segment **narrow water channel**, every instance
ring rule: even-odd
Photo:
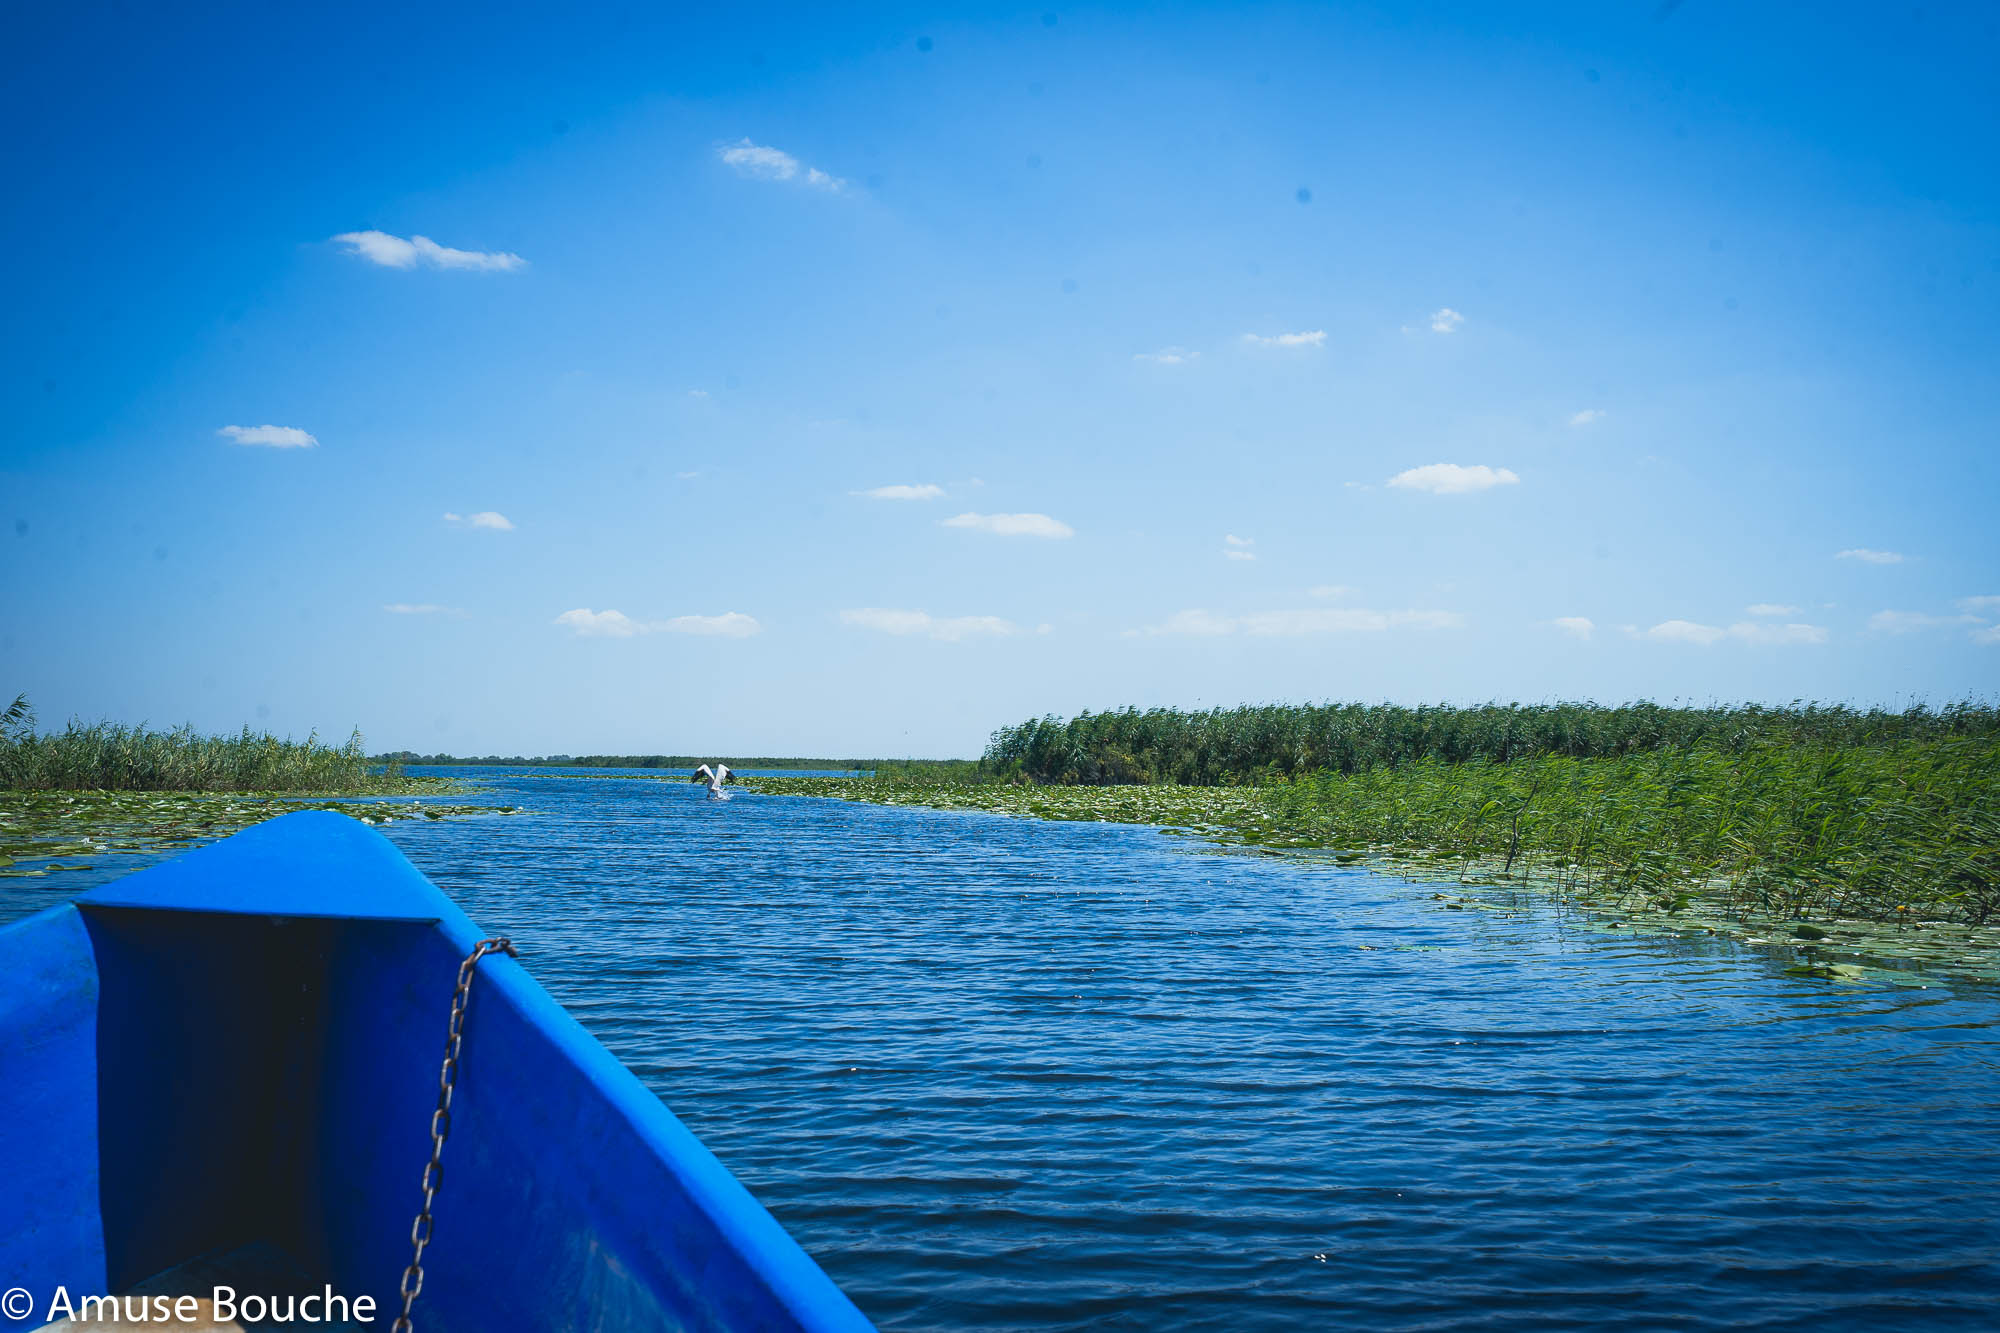
[[[1785,977],[1767,956],[1724,943],[1603,936],[1542,913],[1445,912],[1426,889],[1355,871],[1211,852],[1153,831],[744,794],[715,803],[687,784],[496,776],[495,798],[537,810],[530,818],[393,825],[389,835],[484,926],[513,934],[531,971],[705,1139],[875,1320],[890,1329],[1670,1328],[1990,1328],[2000,1276],[2000,991],[1930,979],[1849,985]]]

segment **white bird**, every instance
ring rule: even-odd
[[[723,789],[723,784],[732,776],[732,770],[719,762],[712,768],[706,764],[700,765],[691,781],[706,781],[708,785],[708,797],[715,799],[727,799],[727,794]]]

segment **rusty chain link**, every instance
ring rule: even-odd
[[[392,1326],[392,1333],[412,1333],[411,1310],[425,1280],[421,1261],[434,1229],[433,1203],[442,1182],[441,1155],[451,1127],[450,1109],[458,1073],[464,1019],[476,966],[489,953],[503,952],[510,957],[519,957],[509,938],[499,937],[482,940],[460,965],[450,1014],[444,1060],[440,1071],[438,1104],[431,1118],[432,1153],[423,1173],[423,1204],[411,1227],[412,1261],[405,1271],[400,1288],[402,1311]]]

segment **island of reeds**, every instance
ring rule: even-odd
[[[1967,702],[1894,711],[1821,705],[1676,707],[1647,703],[1404,707],[1352,704],[1132,710],[1038,718],[996,731],[975,771],[954,776],[885,776],[857,781],[757,778],[754,788],[888,802],[993,809],[1045,817],[1151,823],[1264,849],[1313,849],[1341,861],[1445,873],[1464,883],[1528,885],[1631,912],[1727,912],[1744,921],[1930,923],[1983,927],[2000,919],[2000,709]]]
[[[510,808],[412,800],[459,791],[448,780],[411,778],[368,759],[358,730],[337,747],[310,736],[299,742],[245,729],[230,736],[201,735],[188,726],[170,730],[72,721],[60,730],[38,731],[26,696],[17,696],[0,714],[0,876],[33,876],[86,867],[95,858],[120,853],[190,846],[294,809],[341,809],[368,822],[515,812]]]

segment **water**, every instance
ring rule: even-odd
[[[392,824],[388,834],[486,928],[514,935],[530,971],[669,1103],[876,1321],[890,1329],[1986,1328],[1996,1322],[2000,1229],[1991,1217],[2000,1183],[2000,991],[1940,982],[1846,986],[1783,977],[1770,956],[1722,943],[1604,936],[1549,915],[1443,911],[1429,890],[1362,872],[1210,852],[1151,831],[749,795],[718,803],[688,783],[497,776],[493,798],[540,811],[530,818]]]

